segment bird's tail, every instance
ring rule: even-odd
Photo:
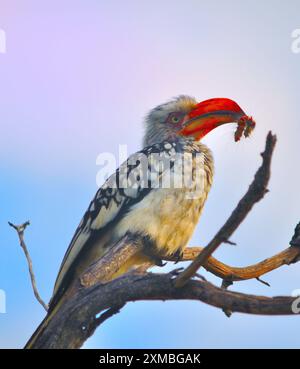
[[[66,294],[59,297],[58,301],[53,300],[53,297],[50,303],[50,310],[44,319],[33,334],[26,344],[24,348],[25,349],[45,348],[46,344],[45,342],[41,342],[36,344],[38,340],[45,330],[61,305],[64,301],[67,296]],[[137,266],[144,263],[153,261],[154,260],[141,252],[136,255],[134,255],[121,266],[115,274],[109,279],[112,280],[122,275],[132,268],[133,266]]]
[[[55,314],[60,304],[57,304],[54,309],[49,312],[37,328],[28,341],[24,347],[24,349],[28,349],[43,348],[43,346],[44,346],[42,342],[40,344],[36,345],[36,343],[39,337],[41,336]]]

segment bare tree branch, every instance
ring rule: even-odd
[[[13,223],[9,222],[8,223],[11,227],[15,229],[18,235],[21,248],[23,249],[25,256],[27,260],[32,286],[34,293],[35,296],[37,300],[43,307],[47,312],[48,310],[48,306],[43,300],[40,296],[37,288],[36,281],[33,269],[32,261],[26,245],[24,239],[24,232],[26,228],[26,227],[30,225],[30,221],[26,221],[26,222],[20,225],[14,225]]]
[[[256,264],[243,267],[234,267],[225,264],[211,256],[204,262],[203,267],[208,271],[220,278],[229,281],[239,281],[251,279],[256,279],[263,275],[284,265],[289,265],[298,262],[300,259],[300,247],[295,246],[291,246],[279,253]],[[185,249],[180,261],[192,261],[202,252],[203,248],[201,247],[189,247]],[[177,261],[177,257],[172,256],[168,257],[162,257],[162,259],[169,261]]]
[[[256,172],[254,179],[246,193],[240,201],[224,225],[210,242],[196,258],[176,279],[176,286],[181,287],[190,279],[212,254],[224,241],[228,241],[233,233],[247,216],[255,203],[262,199],[267,191],[267,186],[270,176],[270,170],[271,160],[276,141],[276,136],[269,132],[266,141],[265,151],[261,154],[263,159],[262,165]]]
[[[71,296],[65,302],[50,320],[43,332],[34,343],[33,348],[79,348],[94,332],[97,327],[120,310],[127,302],[145,300],[172,300],[183,299],[198,300],[222,309],[228,317],[234,312],[269,315],[293,315],[292,305],[296,302],[296,297],[276,297],[272,298],[245,294],[228,291],[227,289],[233,282],[228,280],[223,280],[221,288],[215,287],[210,282],[195,280],[189,280],[183,289],[176,288],[175,283],[176,273],[160,274],[147,273],[139,274],[132,272],[106,283],[100,282],[98,278],[102,275],[102,266],[100,260],[91,266],[81,279],[87,282],[84,288],[79,281]],[[139,251],[142,246],[141,240],[133,240],[132,236],[127,235],[109,251],[106,257],[106,262],[113,265],[108,271],[108,275],[114,271],[120,261],[126,262],[133,255],[132,250],[137,245],[135,251]]]
[[[251,295],[228,291],[214,286],[210,282],[189,280],[183,289],[176,288],[174,284],[174,275],[170,274],[161,274],[147,273],[143,276],[130,273],[105,284],[100,283],[90,287],[81,289],[57,312],[44,331],[34,344],[34,348],[79,348],[91,336],[95,328],[95,317],[102,311],[112,310],[118,311],[119,307],[131,301],[152,300],[193,300],[200,301],[227,311],[251,314],[274,315],[293,315],[292,306],[296,299],[295,297],[266,297]]]

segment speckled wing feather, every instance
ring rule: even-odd
[[[81,221],[73,237],[62,262],[55,285],[53,296],[55,296],[60,289],[66,275],[77,259],[84,248],[88,247],[92,239],[100,236],[103,231],[131,208],[135,204],[142,200],[151,190],[150,185],[154,188],[150,177],[144,173],[157,173],[159,179],[165,170],[164,164],[164,160],[159,160],[159,164],[154,160],[147,160],[154,154],[163,154],[168,158],[175,157],[176,153],[181,152],[182,146],[177,142],[163,142],[145,148],[129,157],[112,176],[108,178],[101,188],[96,193]],[[169,170],[174,164],[174,159],[167,161]],[[50,306],[54,300],[52,298]]]

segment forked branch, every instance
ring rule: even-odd
[[[201,252],[191,264],[176,278],[176,287],[182,287],[188,280],[194,276],[199,268],[204,265],[204,264],[212,254],[223,242],[228,242],[231,236],[249,213],[256,202],[260,201],[268,190],[267,187],[270,176],[270,168],[273,151],[276,143],[276,136],[269,132],[267,136],[265,150],[261,155],[263,160],[262,164],[256,173],[254,179],[246,193],[242,198],[226,222],[210,242]]]

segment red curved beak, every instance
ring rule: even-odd
[[[200,140],[202,138],[208,133],[219,126],[227,123],[240,122],[241,118],[248,118],[238,104],[231,99],[223,98],[213,98],[199,103],[194,108],[186,117],[183,123],[183,127],[180,133],[186,136],[193,136],[196,140]]]

